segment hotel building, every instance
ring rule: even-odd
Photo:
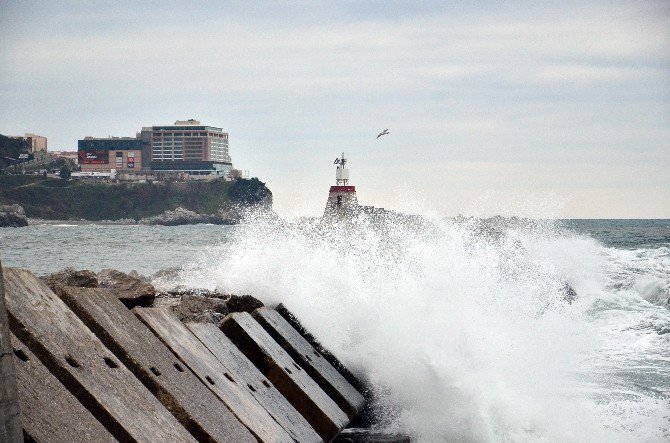
[[[193,119],[184,121],[176,121],[174,125],[144,127],[138,138],[143,141],[144,158],[150,158],[151,170],[158,172],[181,172],[193,175],[223,175],[232,169],[232,165],[228,145],[228,133],[223,132],[222,128],[204,125]]]

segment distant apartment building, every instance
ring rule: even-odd
[[[86,137],[78,142],[78,162],[83,172],[108,172],[113,169],[117,171],[139,171],[142,167],[142,147],[141,140],[137,138],[127,137],[112,137],[104,138]]]
[[[30,133],[26,133],[24,137],[23,137],[26,141],[29,152],[33,154],[41,152],[47,152],[47,138],[45,137]]]
[[[228,133],[223,132],[222,128],[205,125],[193,119],[184,121],[176,121],[174,125],[144,127],[139,135],[144,151],[143,159],[149,158],[152,171],[177,172],[192,175],[225,175],[232,167],[228,144]]]

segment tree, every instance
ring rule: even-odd
[[[271,197],[272,195],[271,191],[259,179],[254,177],[250,179],[237,178],[228,191],[228,195],[231,201],[235,203],[246,204],[246,205],[259,203]]]
[[[8,166],[15,163],[21,153],[29,153],[26,141],[20,138],[16,138],[0,135],[0,167]]]
[[[71,176],[71,171],[69,167],[65,165],[63,165],[60,170],[60,172],[59,174],[61,179],[65,180],[69,180],[69,179]]]

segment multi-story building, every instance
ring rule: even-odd
[[[83,172],[108,172],[113,169],[117,171],[139,171],[142,167],[142,149],[141,140],[137,138],[125,137],[114,137],[102,138],[86,137],[78,142],[78,162],[81,167]]]
[[[23,138],[26,140],[28,148],[30,153],[34,154],[40,152],[47,152],[47,138],[45,137],[30,133],[26,133]]]
[[[176,121],[174,125],[144,127],[138,138],[143,141],[144,154],[143,158],[150,157],[152,171],[180,172],[192,175],[223,175],[232,168],[228,145],[228,134],[218,127],[203,125],[198,121],[192,119],[185,121]]]

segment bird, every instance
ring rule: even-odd
[[[385,129],[385,130],[378,134],[376,138],[378,139],[380,137],[384,135],[390,134],[389,133],[388,129]]]

